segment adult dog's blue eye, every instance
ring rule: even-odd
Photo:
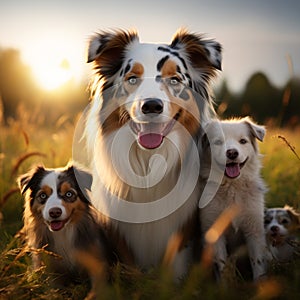
[[[136,76],[132,76],[130,77],[129,77],[127,81],[128,81],[129,84],[134,85],[137,83],[137,77]]]
[[[174,86],[174,85],[178,85],[180,82],[179,78],[175,77],[171,77],[170,80],[170,84]]]

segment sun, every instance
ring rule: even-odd
[[[35,78],[39,85],[44,89],[48,91],[52,91],[59,88],[71,79],[73,76],[70,64],[67,59],[61,59],[60,61],[54,60],[43,60],[38,63],[32,64],[32,70]]]
[[[76,46],[71,42],[67,41],[65,36],[58,35],[53,33],[48,35],[47,39],[43,39],[39,38],[30,43],[24,45],[21,50],[22,52],[22,58],[25,64],[29,66],[32,71],[32,74],[39,87],[45,91],[54,92],[61,92],[65,85],[69,82],[79,83],[82,79],[84,71],[84,63],[83,54],[85,50],[83,46]]]

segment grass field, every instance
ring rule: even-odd
[[[17,188],[16,181],[17,176],[27,171],[32,164],[43,163],[47,167],[58,167],[66,164],[71,156],[73,131],[75,123],[64,117],[49,128],[32,125],[28,122],[11,122],[9,127],[0,126],[0,210],[1,214],[0,235],[0,300],[5,299],[83,299],[88,290],[88,284],[74,285],[61,290],[55,289],[50,286],[48,278],[43,269],[34,272],[30,271],[30,255],[24,249],[19,239],[14,236],[22,226],[22,215],[23,201]],[[167,268],[151,270],[146,274],[120,265],[116,266],[113,271],[115,280],[110,284],[102,284],[99,293],[99,298],[106,299],[250,299],[298,299],[300,292],[300,262],[296,261],[283,265],[274,264],[270,268],[270,274],[267,280],[257,284],[248,281],[238,276],[228,275],[228,281],[226,285],[215,285],[205,261],[201,261],[192,270],[188,278],[179,285],[174,285]],[[293,130],[269,128],[264,142],[259,145],[263,156],[264,167],[262,174],[268,185],[269,191],[266,197],[266,205],[270,207],[288,204],[300,209],[300,161],[296,154],[300,155],[300,130]]]

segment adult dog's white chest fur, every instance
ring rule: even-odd
[[[94,178],[92,188],[92,200],[98,210],[111,218],[111,224],[125,239],[128,246],[133,252],[137,264],[144,269],[156,265],[161,261],[171,236],[181,229],[194,213],[199,199],[199,190],[197,186],[199,167],[199,161],[190,159],[198,155],[196,146],[191,139],[188,144],[188,149],[184,149],[184,156],[180,155],[180,146],[176,147],[166,140],[164,146],[168,148],[161,148],[153,152],[142,150],[137,144],[133,144],[129,152],[123,151],[118,151],[118,158],[113,165],[110,160],[105,159],[107,153],[103,152],[98,154],[94,168]],[[102,141],[109,149],[115,136],[102,140],[98,140],[100,149]]]

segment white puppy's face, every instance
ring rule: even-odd
[[[213,160],[214,160],[218,167],[224,170],[225,176],[232,179],[237,178],[241,175],[243,169],[248,164],[256,157],[258,152],[257,147],[256,138],[262,141],[265,133],[264,127],[255,124],[247,118],[239,120],[221,121],[214,121],[208,124],[207,128],[205,129]]]

